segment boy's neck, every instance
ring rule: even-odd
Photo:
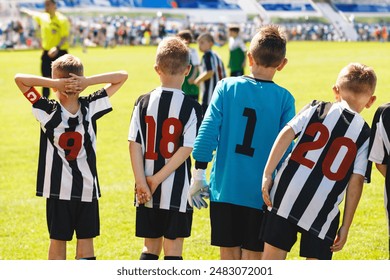
[[[272,81],[274,76],[276,72],[276,69],[272,67],[264,68],[266,67],[258,67],[252,66],[250,76],[256,79],[268,81]]]
[[[60,99],[60,102],[63,107],[70,113],[72,114],[76,114],[78,111],[80,107],[80,105],[77,97],[73,96],[71,96],[67,98],[65,97]]]
[[[183,82],[184,82],[184,76],[179,76],[180,75],[176,76],[164,76],[166,77],[160,76],[161,86],[161,87],[168,88],[178,89],[181,90]]]

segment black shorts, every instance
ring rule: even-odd
[[[264,244],[259,238],[260,231],[263,217],[263,210],[242,206],[240,206],[228,203],[214,202],[210,202],[211,239],[211,245],[222,247],[240,247],[247,250],[258,252],[263,252]]]
[[[141,205],[136,208],[136,236],[144,238],[157,238],[164,237],[173,240],[177,238],[184,238],[189,237],[191,233],[193,212],[181,213],[183,212],[162,209],[143,207],[145,206]]]
[[[268,211],[266,211],[261,237],[264,242],[283,250],[289,252],[297,240],[298,232],[301,233],[300,248],[300,256],[307,258],[314,258],[322,260],[332,260],[332,253],[330,248],[333,243],[334,242],[327,239],[323,240],[311,233],[294,224],[288,220],[273,213]],[[338,222],[338,217],[334,222],[332,228],[334,235],[336,235]]]
[[[41,58],[41,72],[43,77],[51,77],[51,71],[52,73],[51,65],[53,61],[62,56],[68,53],[68,51],[64,50],[60,50],[56,56],[52,58],[48,56],[48,51],[43,51]]]
[[[68,241],[72,240],[74,232],[76,232],[76,238],[81,239],[94,238],[100,234],[100,223],[98,201],[94,200],[91,202],[71,201],[67,200],[51,199],[47,199],[46,207],[47,223],[50,236],[51,239]]]

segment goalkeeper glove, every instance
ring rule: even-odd
[[[208,205],[206,202],[203,198],[209,198],[209,187],[206,180],[206,170],[204,169],[194,169],[192,175],[191,184],[189,190],[188,200],[189,204],[191,207],[195,206],[196,208],[200,209],[203,207],[207,209]]]

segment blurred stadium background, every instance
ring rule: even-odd
[[[72,22],[72,46],[84,45],[89,47],[100,46],[157,44],[162,37],[175,33],[179,30],[186,28],[192,29],[195,36],[203,31],[209,31],[214,35],[218,44],[223,45],[227,40],[226,28],[228,24],[234,23],[240,25],[244,39],[249,41],[259,25],[266,23],[276,23],[285,26],[291,40],[353,41],[388,41],[388,32],[390,25],[390,0],[63,0],[59,0],[57,5],[59,11],[68,15]],[[4,49],[11,48],[38,48],[38,29],[35,22],[31,18],[21,15],[19,11],[21,7],[37,10],[43,10],[43,0],[0,0],[0,48]]]

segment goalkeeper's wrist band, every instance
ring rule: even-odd
[[[203,162],[195,161],[195,169],[207,169],[208,162]]]

